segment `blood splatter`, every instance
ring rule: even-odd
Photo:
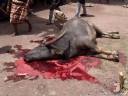
[[[6,82],[12,80],[13,82],[17,82],[22,80],[26,80],[27,79],[25,75],[21,75],[13,74],[15,75],[7,76],[7,77],[4,82]]]
[[[4,65],[5,66],[6,66],[3,70],[3,71],[12,72],[14,71],[12,70],[16,67],[14,62],[7,62],[9,63],[5,62]]]
[[[57,60],[39,61],[35,61],[31,63],[29,63],[25,62],[22,56],[27,52],[31,50],[27,49],[22,49],[22,47],[21,45],[17,45],[13,47],[17,49],[11,53],[15,58],[19,58],[15,62],[5,63],[6,66],[9,66],[3,70],[7,70],[7,72],[12,71],[16,73],[17,74],[11,75],[13,76],[8,76],[6,81],[13,80],[15,82],[22,80],[26,80],[27,79],[32,80],[36,80],[39,76],[43,76],[45,78],[59,78],[63,80],[69,79],[86,80],[92,82],[98,82],[98,80],[94,77],[93,77],[87,73],[90,68],[98,65],[99,63],[99,59],[93,57],[85,56],[80,56],[73,58],[65,60]],[[27,77],[36,76],[35,78],[30,79]],[[25,75],[17,75],[19,74],[27,74]]]
[[[38,76],[33,76],[23,75],[25,74],[21,75],[23,74],[17,75],[19,74],[12,74],[14,75],[7,76],[7,77],[4,82],[10,81],[17,82],[23,80],[32,80],[30,81],[36,80],[40,77]]]

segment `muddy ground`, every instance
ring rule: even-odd
[[[124,72],[124,67],[121,63],[110,61],[105,60],[101,60],[102,63],[101,63],[99,67],[95,67],[91,69],[90,69],[88,73],[95,77],[100,81],[102,85],[91,83],[87,81],[69,80],[63,81],[59,79],[45,79],[42,77],[40,77],[36,80],[31,81],[29,80],[23,80],[14,83],[13,81],[4,82],[7,76],[8,76],[15,73],[11,72],[7,72],[2,70],[6,67],[2,64],[5,62],[14,62],[16,59],[12,57],[13,56],[5,52],[12,47],[17,44],[19,44],[23,46],[23,48],[27,48],[31,49],[38,45],[38,44],[34,43],[30,43],[30,40],[38,40],[42,38],[42,36],[44,36],[48,34],[52,34],[57,33],[57,32],[52,25],[48,26],[46,24],[48,18],[48,14],[49,10],[48,9],[40,8],[36,8],[34,14],[30,16],[30,19],[32,23],[33,28],[32,32],[27,32],[27,25],[23,24],[19,26],[20,35],[18,36],[12,37],[11,35],[13,31],[11,24],[7,21],[1,21],[0,24],[0,96],[125,96],[121,93],[117,94],[113,94],[111,91],[112,84],[119,81],[118,76],[119,72],[122,71]],[[105,31],[118,30],[120,33],[121,38],[119,39],[98,38],[98,45],[107,50],[117,50],[123,53],[127,56],[128,54],[128,42],[127,44],[128,38],[128,9],[122,7],[122,1],[111,1],[111,4],[108,5],[104,4],[94,4],[94,7],[87,7],[87,13],[91,16],[87,17],[81,19],[87,20],[93,23]],[[73,17],[75,15],[76,3],[72,3],[71,5],[66,5],[61,7],[62,11],[65,13],[68,18],[69,19]]]

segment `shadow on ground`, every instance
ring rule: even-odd
[[[54,30],[55,29],[53,25],[46,25],[47,19],[39,17],[33,14],[34,15],[30,15],[29,17],[30,21],[32,24],[32,31],[30,32],[28,32],[28,28],[27,24],[23,23],[24,24],[18,24],[18,28],[20,36],[21,35],[30,35],[35,34],[36,35],[41,34],[39,33],[46,31],[44,32],[49,32],[49,30]],[[13,32],[13,28],[11,24],[10,25],[9,20],[5,20],[7,21],[1,21],[0,24],[1,28],[0,29],[0,35],[11,35]]]
[[[11,49],[13,47],[9,45],[7,45],[0,48],[0,54],[4,54],[8,52],[7,51]]]

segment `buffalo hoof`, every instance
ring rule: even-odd
[[[113,57],[114,57],[114,61],[119,62],[119,54],[114,54]]]
[[[116,31],[111,32],[113,31],[109,32],[109,34],[120,34],[118,33],[120,32]]]
[[[113,36],[110,38],[115,39],[120,39],[120,36]]]

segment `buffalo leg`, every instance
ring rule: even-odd
[[[81,49],[86,49],[87,48],[92,49],[90,50],[96,53],[101,55],[98,57],[102,57],[103,58],[104,56],[104,59],[110,59],[114,58],[113,59],[117,61],[118,57],[118,53],[114,51],[108,51],[104,50],[97,46],[91,41],[90,41],[88,37],[83,36],[78,38],[74,41],[74,39],[73,42],[75,42],[77,45],[76,46]],[[110,57],[111,57],[113,58],[109,58]],[[78,42],[79,41],[81,42]]]
[[[107,37],[106,36],[110,38],[117,39],[119,39],[121,37],[116,34],[119,34],[119,32],[104,32],[96,26],[93,24],[91,24],[92,26],[95,30],[97,34],[97,36],[103,37]]]

